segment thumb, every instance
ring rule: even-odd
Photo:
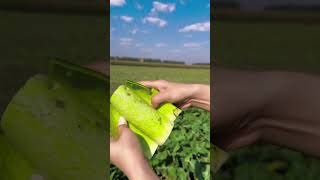
[[[152,104],[154,108],[157,108],[161,103],[166,102],[170,102],[170,97],[168,93],[161,93],[160,91],[160,93],[154,96],[153,96],[152,100]]]
[[[118,126],[120,133],[121,134],[124,130],[128,128],[127,122],[124,118],[124,117],[121,116],[119,119]]]

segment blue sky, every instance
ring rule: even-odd
[[[111,9],[110,14],[110,34],[111,56],[118,56],[140,57],[149,58],[156,58],[170,60],[180,60],[189,63],[206,63],[210,62],[210,13],[209,0],[161,0],[157,1],[147,0],[110,0]]]

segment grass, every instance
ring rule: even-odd
[[[0,29],[1,39],[0,47],[1,51],[0,62],[0,81],[2,84],[0,87],[0,114],[2,114],[3,110],[20,87],[33,75],[39,73],[47,73],[48,63],[52,58],[57,57],[68,60],[75,63],[84,64],[92,62],[97,60],[106,59],[107,55],[107,48],[105,28],[106,18],[102,16],[96,16],[68,15],[56,13],[52,14],[48,13],[28,13],[18,12],[0,11],[0,21],[3,23]]]
[[[149,161],[154,170],[161,179],[189,179],[187,178],[209,179],[209,165],[210,159],[209,155],[210,141],[210,114],[204,110],[190,109],[183,112],[176,121],[173,131],[164,145],[159,147],[153,158]],[[210,84],[210,69],[193,69],[154,67],[138,66],[133,66],[111,65],[110,69],[111,93],[121,84],[128,79],[136,81],[143,80],[155,80],[162,79],[176,82],[187,83],[197,83]],[[111,178],[116,179],[125,178],[123,174],[116,168],[112,165],[111,170]]]
[[[156,67],[160,67],[177,68],[188,68],[197,69],[195,68],[202,69],[210,69],[210,65],[195,65],[181,64],[167,63],[149,62],[130,61],[116,60],[118,61],[112,60],[109,62],[113,65],[117,65],[134,66],[143,66]]]
[[[213,25],[216,30],[213,38],[214,42],[212,53],[217,62],[217,66],[229,68],[260,70],[278,70],[295,71],[311,73],[320,73],[320,55],[319,46],[320,34],[318,33],[320,29],[320,25],[314,25],[282,23],[257,23],[235,22],[217,22]],[[299,179],[310,180],[317,179],[320,174],[320,163],[319,159],[308,156],[300,152],[293,151],[288,149],[270,145],[264,144],[256,145],[234,151],[230,160],[221,170],[215,179],[220,180],[249,180],[254,179],[265,180],[272,179],[276,180]]]

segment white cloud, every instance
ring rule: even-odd
[[[145,23],[149,23],[151,24],[158,25],[160,27],[165,27],[167,25],[167,21],[164,20],[157,17],[147,17],[143,19],[144,24]]]
[[[166,47],[168,45],[164,43],[158,43],[154,45],[159,48],[164,47]]]
[[[131,34],[135,34],[140,30],[138,29],[133,29],[129,31]]]
[[[125,46],[130,46],[132,43],[133,39],[129,38],[120,38],[120,45]]]
[[[175,4],[168,3],[168,4],[163,3],[156,1],[153,2],[153,7],[151,11],[152,12],[173,12],[176,8]]]
[[[185,43],[182,45],[186,48],[200,48],[201,46],[199,43],[191,42],[187,43]]]
[[[186,1],[185,3],[185,0],[179,0],[179,3],[183,5],[185,5]]]
[[[126,4],[126,1],[124,0],[110,0],[110,6],[122,6]]]
[[[124,15],[119,17],[121,18],[120,19],[128,23],[132,22],[134,19],[133,17]]]
[[[141,10],[144,8],[141,4],[137,3],[136,4],[136,9]]]
[[[139,32],[145,33],[143,34],[148,34],[150,32],[147,30],[142,30]]]
[[[179,49],[173,49],[168,51],[171,53],[180,53],[182,51]]]
[[[135,46],[138,47],[142,47],[143,45],[143,43],[136,43]]]
[[[210,23],[208,20],[207,22],[199,23],[192,24],[184,27],[185,28],[180,29],[179,32],[201,32],[210,31]]]
[[[140,48],[140,51],[144,53],[148,53],[152,52],[152,49],[150,48]]]

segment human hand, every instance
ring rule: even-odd
[[[158,178],[153,171],[145,158],[138,139],[134,133],[127,127],[126,121],[122,118],[119,122],[119,130],[120,136],[117,140],[111,139],[110,142],[110,155],[111,163],[113,164],[123,171],[130,179],[149,180],[158,179]]]
[[[161,103],[166,102],[174,103],[175,104],[182,109],[184,109],[192,106],[195,107],[199,107],[208,110],[210,110],[210,87],[206,85],[196,84],[190,84],[176,83],[163,80],[157,80],[155,81],[142,81],[138,82],[148,87],[154,88],[159,90],[160,92],[152,98],[152,104],[155,108],[159,106]]]

